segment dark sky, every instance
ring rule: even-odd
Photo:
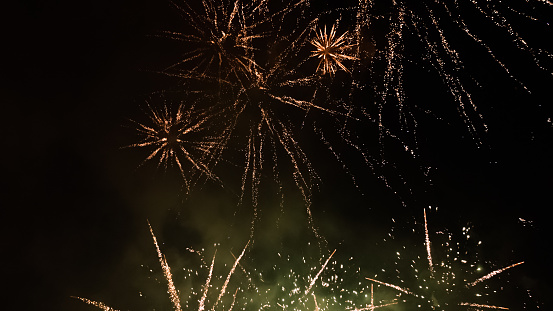
[[[132,130],[123,126],[131,118],[141,115],[140,106],[148,93],[174,86],[174,80],[149,72],[175,53],[162,50],[169,45],[151,35],[178,25],[180,17],[166,1],[110,1],[78,2],[58,1],[39,3],[16,3],[4,11],[3,42],[2,82],[0,88],[3,95],[3,236],[2,259],[8,289],[7,310],[95,310],[70,296],[82,296],[103,301],[117,309],[146,310],[135,300],[137,291],[149,286],[148,275],[140,265],[155,265],[156,259],[147,225],[148,219],[169,248],[226,243],[218,240],[229,237],[237,242],[226,242],[236,253],[245,243],[244,231],[238,227],[249,220],[235,219],[236,197],[231,191],[207,184],[188,196],[183,193],[179,183],[162,173],[139,168],[143,153],[119,148],[134,142]],[[314,195],[311,208],[320,230],[332,248],[339,248],[343,256],[367,257],[369,246],[389,231],[392,218],[405,222],[402,230],[409,230],[412,219],[421,219],[423,206],[439,206],[434,219],[437,229],[447,227],[455,234],[463,224],[471,223],[488,246],[481,253],[498,268],[524,259],[526,264],[512,271],[510,284],[521,291],[531,290],[538,304],[550,303],[549,292],[551,288],[549,213],[553,183],[553,112],[550,93],[552,60],[546,60],[542,71],[527,58],[519,58],[515,47],[491,42],[491,46],[500,51],[515,76],[531,90],[530,94],[498,68],[480,67],[476,57],[486,53],[467,51],[467,66],[482,85],[472,93],[489,131],[479,134],[483,142],[479,147],[460,119],[441,121],[421,114],[419,133],[420,155],[416,160],[407,160],[398,166],[409,184],[406,188],[387,188],[362,165],[353,162],[348,169],[360,175],[358,190],[331,155],[317,155],[312,161],[321,168],[322,186]],[[267,237],[260,232],[260,246],[267,238],[277,245],[288,244],[291,249],[302,246],[295,237],[309,234],[304,205],[291,190],[280,233]],[[410,73],[404,78],[414,83],[406,86],[413,101],[428,100],[431,108],[449,104],[445,96],[428,94],[430,79]],[[553,30],[543,25],[542,32],[529,35],[529,43],[540,42],[541,49],[553,49],[547,42]],[[270,219],[279,213],[278,198],[265,198],[263,216]],[[269,245],[250,254],[262,257],[272,250]],[[432,166],[429,177],[421,177],[420,167]],[[396,190],[407,204],[402,205]],[[247,209],[236,214],[249,214]]]

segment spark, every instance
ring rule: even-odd
[[[366,278],[367,280],[378,283],[397,290],[406,294],[414,295],[413,294],[413,293],[407,289],[399,286],[388,283],[383,282],[375,279],[367,278]]]
[[[467,287],[475,286],[477,284],[481,282],[489,279],[509,269],[524,263],[525,262],[519,262],[500,269],[495,270],[471,283],[467,284]]]
[[[374,291],[373,284],[371,284],[371,301],[369,306],[362,308],[356,308],[352,310],[355,311],[363,311],[367,310],[372,311],[376,309],[377,308],[384,307],[392,305],[398,304],[398,302],[394,302],[380,305],[374,305]],[[380,283],[381,282],[373,280],[374,281],[378,283]],[[384,283],[382,283],[380,284],[387,285]]]
[[[203,311],[205,307],[205,302],[210,284],[213,272],[214,265],[216,252],[215,253],[212,260],[209,271],[208,276],[206,279],[206,283],[205,283],[202,296],[199,302],[199,307],[198,309],[199,311]]]
[[[230,271],[222,287],[218,297],[212,308],[213,311],[225,293],[229,282],[231,277],[234,273],[237,266],[240,260],[243,256],[250,242],[249,240],[242,251],[242,252],[235,261],[233,266]]]
[[[433,267],[431,251],[430,239],[429,238],[427,220],[426,213],[426,209],[424,209],[424,218],[425,238],[425,244],[427,253],[427,257],[429,264],[429,269],[432,275],[434,271],[433,272]]]
[[[155,236],[152,227],[148,221],[148,224],[154,243],[163,272],[168,284],[168,291],[170,299],[173,304],[175,311],[182,311],[179,297],[173,281],[171,270],[164,255],[162,253],[160,249]]]
[[[306,290],[305,289],[304,295],[307,295],[311,290],[316,281],[319,277],[320,275],[326,267],[329,261],[332,257],[336,251],[337,250],[334,250],[324,263],[321,268],[316,275],[311,281],[310,284]]]
[[[238,0],[217,2],[210,0],[201,0],[201,10],[195,10],[188,1],[179,1],[180,5],[173,3],[182,15],[188,27],[186,27],[187,32],[165,31],[164,36],[182,43],[187,49],[180,61],[164,69],[162,73],[188,80],[199,80],[204,82],[214,81],[220,86],[231,86],[249,78],[253,74],[253,70],[259,67],[253,57],[253,49],[252,42],[265,36],[261,33],[256,33],[255,29],[265,22],[263,16],[265,1],[252,1],[249,5]]]
[[[225,294],[230,280],[236,269],[247,248],[251,241],[248,241],[246,245],[243,249],[240,255],[236,258],[234,263],[225,280],[217,298],[212,307],[211,310],[215,310],[220,301]],[[203,291],[202,296],[199,301],[199,306],[198,311],[203,311],[205,308],[205,303],[210,285],[213,273],[215,262],[215,253],[212,260],[210,266],[208,276],[206,279],[205,285],[203,287]],[[233,300],[230,307],[229,311],[232,309],[235,303],[236,297],[238,291],[238,287],[233,296]]]
[[[424,219],[425,241],[425,245],[427,253],[427,259],[429,263],[428,269],[431,274],[431,278],[435,280],[434,272],[435,272],[429,245],[431,244],[430,237],[428,230],[428,224],[426,214],[426,209],[424,209]],[[504,271],[524,263],[525,262],[519,262],[494,271],[470,283],[466,283],[464,287],[468,288],[472,287],[481,282],[489,279],[503,272]],[[419,298],[426,299],[425,294],[421,294],[399,286],[370,278],[365,278],[368,280],[397,290],[400,292]],[[490,305],[482,305],[470,302],[462,302],[457,305],[465,306],[480,307],[500,309],[506,309],[508,308]],[[441,280],[437,280],[437,284],[452,285],[448,282],[444,280],[449,277],[455,280],[455,274],[449,271],[446,271]],[[434,294],[436,291],[432,289],[432,293],[428,301],[434,309],[440,305]],[[444,267],[449,270],[452,269],[450,265],[442,262],[441,267]],[[445,292],[449,294],[454,288],[445,288]],[[428,285],[424,286],[419,286],[419,288],[429,290]],[[467,232],[470,230],[463,227],[463,232]],[[466,263],[466,260],[461,259],[461,263]],[[460,258],[456,257],[452,260],[456,261]],[[418,272],[416,268],[414,272]]]
[[[108,306],[101,302],[93,301],[86,298],[84,298],[72,296],[72,298],[75,298],[81,300],[86,303],[97,307],[105,311],[119,311]]]
[[[373,65],[368,70],[380,79],[358,81],[355,85],[360,89],[372,86],[376,99],[376,111],[370,114],[371,121],[379,125],[381,140],[392,135],[397,138],[414,153],[418,151],[416,132],[418,126],[415,111],[421,111],[438,119],[444,119],[425,102],[408,101],[409,94],[406,87],[412,66],[436,75],[447,92],[460,118],[477,145],[483,144],[482,137],[488,130],[485,118],[473,93],[483,83],[469,69],[473,58],[488,59],[492,69],[500,71],[526,91],[531,92],[531,86],[526,86],[521,78],[517,77],[514,66],[522,59],[510,60],[513,51],[525,56],[528,66],[551,76],[552,52],[540,48],[537,43],[535,48],[530,45],[532,32],[519,32],[520,25],[515,23],[520,20],[542,21],[534,24],[532,29],[548,32],[551,25],[541,20],[537,12],[552,2],[547,0],[526,1],[521,5],[527,9],[523,11],[509,1],[445,1],[441,0],[427,1],[417,1],[393,0],[385,8],[380,0],[358,0],[354,38],[358,42],[357,57],[361,59],[370,59]],[[490,27],[485,27],[486,31],[475,21],[481,19],[488,22]],[[397,117],[387,116],[392,111],[397,111]],[[487,31],[497,35],[489,40]],[[385,32],[378,36],[375,29],[381,29]],[[369,43],[373,48],[361,48]]]
[[[458,305],[464,306],[468,306],[472,307],[483,308],[498,309],[509,310],[509,308],[497,306],[487,305],[478,304],[474,303],[461,303]]]
[[[313,311],[318,311],[320,310],[318,305],[316,295],[314,293],[312,295],[314,300],[315,306],[315,310]]]
[[[318,33],[315,29],[316,37],[309,42],[316,48],[312,53],[311,57],[316,57],[320,59],[317,69],[317,71],[321,70],[323,74],[334,74],[339,68],[349,73],[350,72],[342,62],[346,60],[356,60],[359,58],[346,54],[348,50],[352,49],[356,45],[352,44],[347,44],[347,32],[343,33],[341,36],[337,37],[334,24],[328,34],[326,24],[323,30],[319,29]]]

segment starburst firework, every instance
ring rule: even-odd
[[[133,121],[136,130],[141,137],[141,141],[124,148],[148,148],[152,150],[141,165],[157,158],[157,167],[161,166],[176,165],[185,183],[185,187],[188,191],[197,178],[204,177],[217,180],[216,176],[212,173],[211,167],[217,160],[217,156],[221,151],[221,146],[222,135],[213,130],[213,120],[218,115],[211,111],[206,110],[202,112],[194,109],[193,105],[187,108],[183,102],[174,106],[164,100],[163,108],[157,109],[148,104],[149,123]]]
[[[320,59],[317,70],[321,70],[323,74],[334,74],[339,69],[350,72],[342,62],[346,60],[355,60],[359,58],[348,54],[355,45],[347,43],[348,39],[348,33],[346,32],[339,36],[336,35],[335,25],[333,25],[329,33],[327,33],[327,28],[325,24],[324,30],[315,31],[316,37],[309,42],[314,46],[315,50],[313,50],[311,57],[315,57]]]
[[[254,49],[253,41],[263,37],[263,33],[257,31],[265,21],[264,14],[266,1],[249,1],[245,3],[239,0],[233,1],[221,1],[204,0],[194,3],[184,1],[172,4],[180,11],[186,24],[184,32],[167,31],[162,35],[183,43],[186,49],[179,61],[164,69],[161,73],[187,80],[198,80],[204,82],[215,82],[221,88],[233,88],[237,85],[241,85],[250,78],[254,71],[259,68],[253,56]]]

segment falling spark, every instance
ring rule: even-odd
[[[205,308],[205,301],[207,297],[207,295],[211,280],[214,266],[216,251],[215,253],[212,260],[209,271],[208,276],[206,279],[206,283],[205,283],[202,296],[199,302],[199,311],[203,311]]]
[[[452,285],[445,279],[448,278],[455,279],[455,274],[450,271],[446,271],[442,279],[437,279],[432,273],[436,271],[433,270],[432,258],[430,250],[430,245],[431,243],[428,230],[428,226],[426,214],[426,209],[424,209],[425,246],[427,253],[427,257],[429,264],[429,270],[431,274],[431,278],[437,281],[437,284]],[[433,294],[437,291],[432,290],[430,297],[425,298],[426,294],[418,292],[413,292],[408,289],[374,279],[366,278],[367,280],[381,284],[397,290],[403,293],[424,299],[429,298],[428,302],[430,303],[433,309],[434,309],[440,305],[437,299]],[[464,288],[469,288],[481,282],[489,279],[506,270],[522,264],[524,262],[520,262],[494,271],[482,277],[471,283],[465,284]],[[462,306],[466,306],[501,309],[506,309],[508,308],[490,305],[482,305],[470,302],[455,303]],[[428,284],[425,286],[418,286],[421,289],[429,290]],[[448,293],[454,288],[445,288],[445,292]],[[441,266],[451,269],[447,264],[442,263]],[[461,259],[461,263],[466,263],[466,260]],[[454,261],[458,260],[457,256],[454,260]],[[463,229],[464,232],[469,230]]]
[[[319,311],[319,307],[317,301],[316,295],[314,293],[312,295],[314,300],[315,306],[315,310],[313,311]]]
[[[172,274],[169,266],[165,257],[162,253],[157,242],[157,240],[153,232],[153,229],[148,221],[148,224],[154,243],[163,272],[168,284],[168,291],[169,295],[174,307],[175,311],[182,311],[179,297],[172,278]]]
[[[467,284],[467,287],[470,287],[475,285],[481,282],[489,279],[503,272],[504,271],[524,263],[525,262],[519,262],[509,266],[493,271],[486,275],[482,277],[471,283]]]
[[[367,310],[372,311],[376,309],[377,308],[384,307],[392,305],[398,304],[398,302],[394,302],[386,304],[378,305],[374,305],[374,290],[373,285],[375,284],[371,284],[371,301],[369,306],[362,308],[356,308],[352,310],[355,311],[363,311]],[[381,282],[373,280],[374,281],[383,284]]]
[[[426,213],[426,209],[424,209],[424,218],[425,238],[425,244],[427,253],[427,257],[429,264],[429,269],[431,273],[432,276],[433,274],[433,267],[431,251],[430,239],[429,238],[427,220]]]
[[[239,256],[235,261],[233,266],[230,271],[225,281],[218,297],[212,308],[213,311],[225,293],[229,282],[232,275],[233,275],[236,268],[240,260],[243,256],[250,242],[251,241],[248,241],[242,252]]]
[[[108,306],[101,302],[98,302],[94,301],[84,298],[72,296],[72,298],[75,298],[81,300],[86,303],[97,307],[105,311],[119,311]]]
[[[335,249],[330,256],[327,259],[321,268],[316,275],[311,281],[309,287],[305,290],[304,295],[307,295],[311,290],[316,281],[319,277],[322,272],[326,267],[329,261],[332,257],[336,251]]]
[[[509,308],[497,306],[487,305],[478,304],[474,303],[460,303],[459,305],[463,306],[467,306],[481,308],[499,309],[505,310],[509,310]]]
[[[406,294],[415,295],[407,289],[400,287],[399,286],[383,282],[375,279],[367,278],[366,278],[367,280],[381,284],[397,290]]]

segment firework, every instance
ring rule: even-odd
[[[264,21],[265,1],[251,1],[246,4],[241,1],[221,1],[203,0],[195,3],[184,1],[173,4],[183,16],[183,20],[186,24],[186,32],[165,31],[163,35],[182,43],[187,48],[179,61],[163,70],[162,73],[187,80],[214,81],[221,87],[233,86],[242,84],[244,80],[248,80],[255,70],[259,67],[253,57],[253,41],[264,36],[256,31]]]
[[[203,176],[213,180],[219,180],[212,172],[211,166],[217,161],[217,156],[221,151],[221,144],[222,136],[212,130],[217,114],[209,110],[200,111],[193,105],[187,106],[183,103],[172,105],[165,101],[162,109],[157,109],[148,104],[149,122],[141,123],[133,120],[136,130],[141,138],[140,142],[129,145],[124,148],[147,148],[152,151],[140,165],[157,158],[157,166],[176,165],[184,181],[187,191],[194,184],[195,180]]]
[[[175,311],[182,311],[181,307],[179,295],[175,287],[170,267],[167,262],[166,258],[162,253],[157,242],[157,239],[154,234],[151,226],[148,222],[149,227],[153,240],[159,260],[159,261],[168,284],[168,291],[171,301],[173,304]]]
[[[324,31],[320,29],[316,33],[316,37],[310,41],[314,48],[311,57],[315,57],[320,59],[317,70],[321,70],[323,74],[334,74],[339,69],[350,72],[342,62],[346,60],[356,60],[357,58],[346,53],[355,46],[352,44],[347,44],[347,32],[346,32],[339,36],[336,35],[335,25],[333,25],[329,33],[327,33],[327,26],[324,27]]]
[[[442,262],[438,267],[433,264],[433,257],[430,246],[430,239],[428,231],[428,226],[425,209],[424,215],[425,243],[427,252],[428,270],[431,277],[427,280],[424,276],[416,275],[416,279],[424,282],[424,285],[418,285],[419,290],[412,290],[393,284],[380,281],[373,278],[365,278],[368,280],[396,290],[404,294],[419,298],[419,299],[426,300],[433,310],[445,305],[454,305],[486,308],[505,309],[509,308],[492,305],[487,305],[463,301],[459,302],[455,302],[455,293],[460,290],[456,280],[458,279],[452,269],[451,263],[446,263]],[[481,282],[489,279],[507,270],[524,263],[520,262],[501,269],[496,270],[480,278],[473,282],[467,282],[460,288],[469,288]],[[455,257],[450,260],[466,263],[466,260]],[[418,275],[418,270],[411,265],[415,270]],[[441,299],[447,299],[446,303]],[[444,293],[439,295],[440,290]],[[453,299],[452,303],[448,299]],[[444,270],[437,268],[446,268]]]
[[[514,267],[524,263],[525,262],[519,262],[509,266],[493,271],[486,275],[482,277],[471,283],[467,284],[467,287],[474,286],[479,283],[483,281],[487,280],[505,271],[506,270]]]
[[[396,0],[388,2],[376,0],[359,0],[355,31],[359,57],[371,59],[372,67],[368,69],[375,80],[358,82],[363,86],[372,85],[375,94],[380,94],[375,99],[377,108],[371,116],[379,125],[383,136],[388,135],[387,131],[398,127],[391,122],[399,122],[400,131],[394,134],[401,137],[416,131],[417,123],[415,116],[416,111],[440,117],[436,112],[446,107],[430,107],[427,100],[409,101],[406,83],[417,83],[411,79],[411,68],[432,72],[443,84],[452,101],[456,103],[456,110],[477,143],[481,143],[480,136],[488,130],[483,117],[471,92],[482,86],[474,81],[474,73],[469,70],[472,58],[487,61],[491,69],[501,71],[519,86],[528,90],[521,79],[517,78],[513,68],[521,59],[511,60],[512,53],[523,55],[528,67],[533,67],[551,77],[551,60],[553,56],[546,48],[531,47],[529,43],[531,35],[517,30],[520,20],[531,22],[537,31],[550,30],[547,13],[541,14],[540,10],[550,13],[551,3],[543,1],[521,1],[518,6],[508,1],[480,1],[470,0],[448,1],[413,1]],[[395,109],[400,116],[386,116]],[[484,21],[490,27],[483,27],[477,21]],[[363,45],[373,47],[363,49]],[[488,31],[494,34],[490,37]],[[541,42],[535,42],[538,47]]]
[[[85,298],[77,297],[72,297],[78,299],[86,303],[94,306],[105,311],[119,311],[108,306],[101,302],[98,302],[90,300]]]
[[[319,32],[326,37],[312,38],[313,29],[318,20],[308,12],[309,0],[291,1],[278,10],[267,1],[227,1],[217,2],[206,0],[195,3],[187,2],[177,6],[188,24],[187,32],[166,32],[164,36],[186,43],[184,57],[177,63],[165,69],[162,73],[185,80],[216,81],[218,93],[214,97],[215,104],[209,104],[209,111],[218,111],[223,118],[218,126],[223,128],[216,146],[209,151],[214,154],[205,165],[199,165],[200,172],[217,181],[228,181],[223,176],[241,176],[238,205],[248,200],[252,203],[251,237],[258,218],[259,195],[262,179],[272,179],[279,189],[278,193],[283,201],[282,182],[283,171],[290,172],[291,177],[304,199],[309,223],[317,236],[310,209],[312,192],[320,182],[319,178],[297,135],[307,129],[308,116],[315,113],[324,115],[334,122],[349,118],[347,110],[318,99],[318,93],[324,86],[319,76],[307,70],[310,57],[310,45],[330,44],[325,59],[329,67],[331,61],[341,68],[345,68],[341,61],[353,58],[345,54],[350,47],[346,42],[346,33],[337,37],[334,29],[329,33]],[[214,87],[209,83],[202,83],[199,92],[211,93]],[[180,168],[182,161],[178,154],[175,161]],[[211,160],[217,158],[225,161]]]
[[[158,258],[160,264],[163,272],[164,277],[167,283],[167,292],[171,302],[175,311],[182,311],[181,300],[178,290],[173,280],[173,274],[165,256],[160,249],[157,239],[149,222],[148,223],[149,229],[151,234]],[[228,274],[218,295],[216,300],[210,310],[215,310],[215,309],[225,294],[231,278],[235,271],[249,244],[249,240],[238,258],[236,258],[233,266]],[[205,310],[205,306],[209,289],[212,285],[211,284],[215,262],[215,255],[214,255],[210,266],[208,276],[202,291],[202,295],[198,302],[198,311]],[[86,303],[97,307],[105,311],[118,311],[106,305],[102,302],[98,302],[79,297],[73,297],[79,299]],[[238,287],[233,296],[233,300],[229,310],[231,310],[234,304],[238,291]],[[200,253],[193,250],[189,249],[190,252]],[[188,307],[188,301],[185,306]]]
[[[497,5],[475,1],[420,1],[416,3],[400,0],[391,1],[359,0],[356,6],[323,13],[313,9],[308,0],[292,0],[277,4],[267,0],[244,1],[238,0],[217,1],[200,0],[173,3],[183,17],[182,31],[166,31],[161,36],[181,42],[183,49],[180,59],[160,72],[187,81],[202,81],[199,85],[183,85],[200,92],[211,93],[216,89],[218,110],[224,110],[226,115],[223,147],[211,149],[219,158],[221,150],[235,149],[245,153],[243,163],[236,163],[235,156],[226,154],[222,157],[242,168],[241,193],[250,192],[255,211],[259,193],[260,176],[269,173],[280,187],[279,161],[283,154],[292,165],[292,177],[309,205],[312,188],[316,187],[318,180],[297,136],[298,131],[306,129],[307,115],[314,111],[335,118],[331,130],[339,133],[339,139],[348,149],[361,153],[362,160],[390,189],[395,186],[383,172],[391,168],[399,175],[399,185],[411,191],[398,167],[389,160],[384,145],[390,143],[399,144],[408,157],[417,158],[417,112],[443,119],[441,112],[447,113],[447,106],[433,107],[427,104],[433,100],[408,100],[407,83],[423,80],[412,72],[429,72],[445,86],[445,94],[450,96],[459,115],[479,145],[481,135],[487,128],[471,92],[480,85],[474,82],[463,55],[467,53],[466,45],[484,56],[514,80],[518,81],[501,52],[491,47],[469,14],[487,21],[498,34],[505,34],[514,48],[528,55],[535,66],[546,73],[550,71],[548,60],[553,58],[546,48],[532,48],[521,32],[517,31],[510,21],[520,18],[538,22],[537,10],[551,8],[548,2],[525,1],[526,11],[511,6],[505,1],[497,1]],[[327,79],[313,73],[308,65],[313,58],[320,59],[316,70],[331,76],[338,70],[350,71],[352,80]],[[329,143],[328,129],[315,128],[317,135],[341,164],[347,166],[341,155]],[[352,128],[367,133],[367,127],[377,131],[378,139],[368,144]],[[340,16],[332,26],[317,27],[326,16]],[[211,171],[211,166],[197,165],[196,170]],[[423,165],[421,172],[427,178],[429,168]],[[338,24],[350,27],[339,34]],[[339,96],[339,87],[351,89]],[[183,160],[177,155],[174,162],[179,166]],[[367,121],[367,126],[359,126],[357,120]],[[346,168],[355,183],[352,171]],[[435,89],[430,82],[424,86]],[[267,167],[273,167],[273,172],[267,172]],[[370,154],[378,148],[379,154]]]
[[[370,299],[371,301],[369,305],[363,308],[356,308],[352,310],[357,311],[363,311],[367,310],[372,311],[376,309],[377,308],[384,307],[397,304],[398,302],[389,303],[381,305],[374,305],[374,291],[373,284],[371,284],[371,294]],[[380,281],[373,280],[371,281],[376,281],[378,284],[379,282]]]

